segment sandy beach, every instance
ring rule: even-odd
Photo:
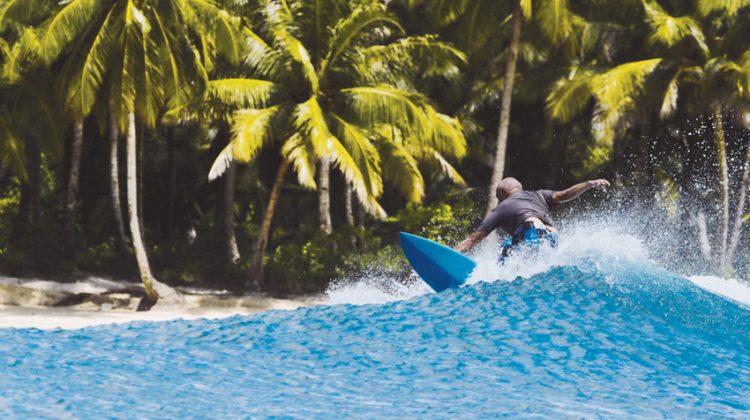
[[[136,321],[166,321],[176,319],[190,319],[205,318],[212,319],[256,313],[268,310],[289,310],[312,305],[308,302],[276,299],[268,299],[267,305],[262,308],[196,308],[181,310],[154,310],[146,312],[138,312],[130,310],[91,310],[76,308],[49,308],[39,307],[35,308],[12,306],[0,306],[0,328],[74,329],[116,323],[124,323]]]
[[[236,296],[226,291],[189,288],[179,288],[185,298],[185,305],[178,308],[154,308],[150,311],[140,312],[136,310],[140,298],[138,294],[141,286],[136,283],[121,282],[95,277],[86,278],[73,283],[60,283],[44,280],[0,277],[0,328],[74,329],[106,324],[139,321],[165,321],[174,319],[219,318],[256,313],[271,310],[292,310],[297,308],[313,306],[324,302],[324,296],[305,296],[281,299],[259,294]]]

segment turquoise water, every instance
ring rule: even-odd
[[[0,411],[3,417],[60,417],[215,418],[276,415],[326,417],[334,414],[361,417],[399,416],[478,417],[502,415],[525,416],[662,416],[677,417],[750,416],[750,310],[698,288],[689,282],[646,263],[625,262],[602,256],[579,259],[575,265],[553,267],[535,275],[509,282],[479,283],[461,289],[382,304],[362,305],[334,305],[215,320],[146,322],[72,330],[1,329],[0,339]]]

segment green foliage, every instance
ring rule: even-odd
[[[61,250],[59,219],[64,204],[68,164],[66,130],[72,119],[105,127],[110,109],[123,130],[128,112],[136,112],[138,137],[145,139],[143,201],[146,239],[157,276],[174,283],[242,289],[279,159],[289,159],[295,176],[286,180],[269,240],[267,277],[273,291],[318,292],[332,279],[379,268],[399,276],[409,271],[396,241],[399,229],[455,245],[481,220],[482,188],[488,181],[511,30],[511,3],[492,0],[260,0],[256,1],[162,0],[0,0],[0,271],[67,278],[82,271],[127,277],[133,275],[132,261],[116,253],[108,195],[108,141],[87,128],[82,160],[78,244]],[[717,193],[694,194],[692,186],[713,184],[712,127],[696,129],[688,119],[718,112],[726,119],[729,162],[742,162],[746,145],[742,115],[750,100],[750,4],[747,0],[678,2],[662,0],[522,1],[523,28],[513,101],[506,173],[537,187],[560,188],[586,177],[617,175],[622,195],[636,195],[639,205],[671,220],[689,220],[694,209],[684,206],[691,199],[710,209]],[[232,163],[238,161],[234,210],[241,261],[236,265],[227,263],[221,219],[224,175]],[[333,235],[318,234],[315,207],[316,169],[321,162],[332,163]],[[353,185],[355,208],[366,209],[359,228],[344,225],[342,186]],[[733,168],[731,190],[740,191],[739,168]],[[41,157],[30,156],[36,139],[42,140]],[[39,191],[31,192],[33,174],[40,174]],[[185,233],[198,232],[193,243]]]
[[[466,148],[463,133],[455,120],[436,111],[428,99],[408,86],[409,78],[420,65],[415,59],[435,56],[439,66],[429,67],[430,75],[453,77],[463,54],[431,37],[403,38],[394,43],[390,38],[403,32],[403,28],[386,8],[377,2],[333,2],[287,2],[265,1],[262,17],[266,26],[245,30],[248,68],[241,75],[244,79],[226,79],[213,82],[207,99],[198,108],[240,110],[235,114],[232,143],[218,156],[210,173],[212,179],[220,175],[231,160],[250,161],[263,146],[265,138],[281,138],[281,151],[291,162],[301,186],[315,189],[314,168],[319,161],[330,162],[352,186],[358,200],[370,214],[383,219],[385,212],[377,200],[383,193],[382,159],[395,158],[394,168],[409,168],[400,172],[398,187],[412,202],[423,199],[423,178],[416,161],[433,164],[427,168],[448,173],[451,179],[458,183],[464,182],[447,159],[464,157]],[[273,109],[274,118],[259,119]],[[376,64],[399,62],[398,66]],[[274,96],[270,91],[271,87],[278,91]]]
[[[326,287],[329,281],[350,273],[350,270],[369,269],[371,262],[381,261],[381,254],[389,252],[383,250],[382,244],[375,231],[366,232],[362,228],[346,227],[337,228],[332,235],[324,235],[316,228],[312,228],[303,236],[308,239],[301,241],[285,241],[276,247],[272,254],[268,256],[267,276],[273,283],[272,288],[292,291],[297,293],[318,291]],[[364,250],[352,246],[353,242],[365,243]]]
[[[470,231],[472,226],[481,216],[478,212],[474,202],[466,197],[451,205],[447,203],[421,206],[417,205],[408,205],[397,214],[392,220],[398,224],[401,230],[429,238],[440,242],[454,244],[463,239]]]

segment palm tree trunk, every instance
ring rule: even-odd
[[[116,226],[116,245],[118,254],[121,255],[129,253],[129,248],[128,241],[123,221],[122,208],[120,197],[119,172],[119,156],[118,152],[119,134],[116,116],[114,112],[110,112],[109,130],[110,150],[110,195],[113,213]]]
[[[330,163],[328,159],[323,159],[320,164],[318,182],[319,208],[319,224],[321,232],[327,235],[332,234],[332,225],[330,209]]]
[[[508,59],[506,67],[497,140],[497,146],[488,198],[488,214],[497,204],[496,189],[503,177],[509,127],[512,95],[516,65],[521,34],[522,14],[521,9],[520,0],[513,0],[512,35]]]
[[[726,257],[725,260],[725,265],[731,269],[737,247],[740,239],[747,197],[747,193],[750,188],[750,139],[748,141],[745,160],[742,175],[738,200],[730,239]]]
[[[345,214],[346,222],[349,227],[353,228],[355,223],[353,209],[353,202],[352,185],[347,182],[345,188]],[[354,231],[353,229],[349,229],[352,233],[349,241],[352,249],[356,249],[357,243],[357,236],[353,233]]]
[[[138,269],[146,294],[145,300],[155,303],[160,299],[169,303],[177,303],[182,301],[182,296],[173,289],[159,282],[153,277],[141,233],[138,209],[138,198],[136,148],[136,130],[134,113],[130,112],[128,116],[128,131],[126,148],[127,154],[127,197],[129,222]]]
[[[352,187],[347,181],[345,189],[345,216],[347,225],[354,226],[353,201]]]
[[[144,141],[142,127],[133,124],[133,132],[136,137],[136,151],[137,155],[136,160],[137,178],[136,182],[137,190],[137,217],[139,224],[141,239],[145,246],[145,236],[144,219],[143,204],[144,196],[143,192],[144,176]]]
[[[255,245],[254,252],[251,261],[251,266],[249,274],[249,281],[257,288],[264,284],[263,263],[263,258],[267,245],[270,228],[286,175],[290,162],[284,157],[278,169],[272,189],[268,204],[264,213],[264,215]]]
[[[72,245],[74,241],[74,233],[76,218],[76,208],[79,185],[81,157],[83,137],[83,121],[76,121],[73,126],[73,140],[71,148],[70,169],[67,188],[66,203],[64,214],[64,227],[65,241],[67,245]]]
[[[228,167],[224,175],[223,214],[223,224],[226,256],[229,263],[236,264],[239,262],[240,256],[238,249],[234,230],[235,226],[234,207],[234,196],[235,182],[236,166],[235,162],[231,162]]]
[[[721,226],[716,263],[717,267],[722,274],[725,269],[725,260],[728,242],[729,212],[729,186],[728,167],[726,151],[725,135],[720,105],[717,105],[714,110],[714,136],[717,158],[719,166],[719,184],[721,192],[721,211],[720,220]]]

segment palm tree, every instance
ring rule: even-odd
[[[743,44],[739,34],[730,32],[724,36],[717,36],[709,15],[718,13],[730,22],[739,18],[737,5],[732,2],[697,1],[693,10],[698,15],[685,14],[678,17],[670,16],[657,1],[644,1],[642,10],[646,24],[644,37],[647,41],[639,59],[618,64],[610,68],[593,65],[577,65],[571,68],[567,76],[559,80],[548,97],[548,109],[552,118],[566,123],[582,112],[592,98],[595,104],[592,122],[595,136],[599,142],[611,145],[614,138],[647,114],[665,119],[675,114],[680,108],[685,114],[709,115],[713,121],[714,141],[719,170],[719,187],[721,200],[717,251],[712,255],[708,238],[701,238],[706,259],[712,261],[718,271],[725,273],[731,270],[731,265],[739,238],[746,197],[741,193],[737,206],[732,241],[729,240],[730,201],[729,196],[729,181],[723,118],[723,105],[748,99],[749,79],[750,72],[739,63],[749,57]],[[708,232],[704,225],[700,232]],[[699,220],[705,220],[705,216],[699,215]]]
[[[85,116],[76,115],[73,124],[70,163],[66,191],[66,200],[63,213],[63,227],[66,245],[72,244],[74,232],[81,156],[83,136],[83,120]],[[4,28],[11,24],[20,24],[35,23],[39,24],[40,19],[47,18],[54,12],[53,5],[35,0],[25,1],[9,0],[0,6],[0,20],[5,20],[6,24],[1,24]],[[25,38],[18,44],[18,49],[23,50],[27,56],[33,56],[35,62],[31,64],[30,68],[37,68],[42,62],[38,54],[39,45],[29,45],[37,43],[36,36],[31,36],[32,29],[28,29]]]
[[[58,108],[53,99],[47,95],[51,88],[51,73],[39,66],[40,60],[35,51],[39,44],[31,26],[48,16],[52,6],[46,2],[11,0],[0,3],[0,62],[2,69],[0,77],[0,131],[3,135],[0,144],[0,167],[4,168],[5,178],[14,175],[22,181],[22,193],[17,222],[14,226],[11,242],[19,241],[26,230],[26,222],[31,214],[34,227],[38,224],[41,210],[41,163],[42,153],[47,152],[54,156],[59,149],[62,123],[54,109]]]
[[[211,33],[210,39],[221,40],[212,45],[229,56],[237,50],[235,24],[229,15],[209,0],[188,0],[179,2],[116,0],[101,1],[73,0],[64,4],[43,27],[43,54],[48,63],[64,60],[62,78],[66,91],[67,102],[76,115],[83,116],[89,113],[99,97],[104,95],[120,131],[126,132],[128,210],[132,240],[141,279],[149,302],[160,300],[179,302],[181,298],[180,294],[153,278],[144,244],[139,220],[136,163],[136,118],[146,127],[154,127],[163,111],[190,102],[195,95],[200,95],[206,83],[206,72],[193,37]],[[199,48],[208,48],[209,44],[204,41]]]
[[[208,95],[215,101],[242,109],[235,113],[233,123],[233,139],[215,161],[208,178],[216,178],[233,161],[250,162],[260,149],[279,142],[282,157],[254,249],[250,280],[256,284],[262,283],[263,258],[274,213],[288,169],[293,166],[299,183],[308,188],[321,187],[315,179],[316,165],[326,160],[342,174],[365,210],[378,217],[386,216],[376,199],[383,191],[383,176],[397,181],[396,185],[411,201],[420,201],[424,193],[423,180],[417,163],[418,159],[445,169],[458,181],[462,181],[446,158],[463,156],[466,147],[460,127],[455,120],[434,110],[425,97],[404,84],[394,84],[395,73],[373,63],[396,57],[401,61],[407,61],[411,51],[423,54],[440,50],[461,61],[461,54],[447,46],[428,39],[403,39],[397,42],[389,42],[402,28],[378,1],[343,2],[323,1],[317,2],[264,1],[262,33],[245,30],[248,48],[244,62],[246,77],[211,81]],[[380,170],[386,164],[392,171]]]
[[[519,52],[522,47],[523,20],[527,21],[533,30],[526,36],[530,41],[527,46],[528,50],[536,49],[544,51],[561,50],[570,55],[577,47],[576,29],[584,24],[581,18],[570,11],[567,0],[536,1],[530,0],[513,0],[509,3],[490,0],[404,0],[408,9],[414,10],[422,7],[421,12],[429,14],[431,27],[466,52],[469,58],[470,73],[466,81],[471,88],[465,91],[470,93],[463,98],[462,120],[471,125],[470,116],[476,109],[478,104],[500,101],[500,111],[492,163],[493,169],[488,196],[488,212],[497,205],[495,190],[504,173],[510,116]],[[498,62],[503,64],[503,70],[497,68]],[[534,31],[543,35],[539,40]],[[504,58],[501,62],[496,61],[498,57]]]

